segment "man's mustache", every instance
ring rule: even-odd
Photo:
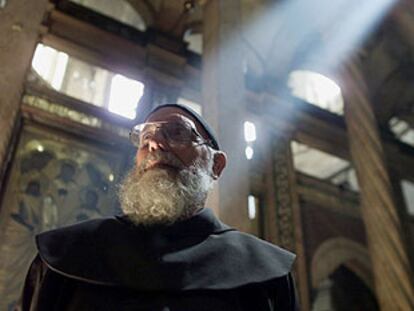
[[[139,167],[138,166],[139,171],[143,172],[149,169],[156,163],[156,165],[161,165],[170,166],[174,168],[180,169],[184,167],[183,163],[173,154],[169,152],[160,151],[156,151],[147,155],[142,161]]]

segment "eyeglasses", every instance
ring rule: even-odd
[[[161,121],[159,122],[152,122],[142,123],[134,126],[130,133],[130,140],[132,144],[138,148],[142,148],[148,145],[150,140],[152,140],[159,131],[170,147],[177,147],[188,146],[194,143],[198,145],[206,144],[212,146],[211,141],[202,137],[198,132],[194,124],[190,121],[176,122]]]

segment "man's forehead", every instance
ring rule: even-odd
[[[194,124],[194,121],[192,117],[184,112],[183,110],[169,107],[165,107],[167,108],[163,108],[159,109],[153,113],[147,118],[146,122],[167,121],[187,120],[191,120]]]
[[[205,130],[193,116],[185,111],[179,108],[173,107],[164,107],[166,108],[161,108],[155,111],[154,113],[150,114],[146,120],[146,122],[169,121],[189,121],[196,126],[198,132],[203,135],[204,138],[209,138]]]

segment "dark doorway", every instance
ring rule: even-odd
[[[331,294],[334,310],[339,311],[379,311],[378,304],[374,295],[368,287],[351,271],[342,265],[334,271],[330,278],[333,282]]]

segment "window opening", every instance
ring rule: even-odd
[[[184,34],[183,41],[187,43],[188,44],[187,49],[197,54],[201,55],[203,51],[203,38],[201,33],[193,33],[190,28],[189,31],[188,29]]]
[[[245,151],[245,155],[248,160],[252,159],[254,155],[254,150],[253,145],[256,140],[256,127],[254,123],[249,121],[245,121],[244,124],[244,137],[246,144]]]
[[[406,205],[408,214],[412,216],[414,216],[414,183],[407,180],[402,180],[401,183],[402,190]]]
[[[129,118],[134,119],[136,115],[137,100],[142,97],[144,89],[143,84],[139,82],[125,77],[117,73],[111,80],[110,92],[108,110],[110,111]]]
[[[359,188],[355,172],[350,162],[306,145],[292,140],[291,147],[295,169],[300,172],[316,178],[328,181],[336,185],[355,191],[359,191]]]
[[[414,129],[411,127],[409,123],[396,117],[392,117],[389,122],[389,126],[391,130],[395,135],[396,138],[400,141],[414,147]]]
[[[256,218],[257,210],[257,198],[253,195],[249,195],[248,198],[248,216],[250,220],[252,220]]]
[[[144,84],[138,81],[130,79],[124,76],[87,63],[70,56],[67,54],[42,44],[38,44],[32,62],[33,71],[38,75],[52,88],[64,94],[94,105],[107,109],[112,112],[127,118],[132,119],[136,118],[136,108],[144,91]]]

